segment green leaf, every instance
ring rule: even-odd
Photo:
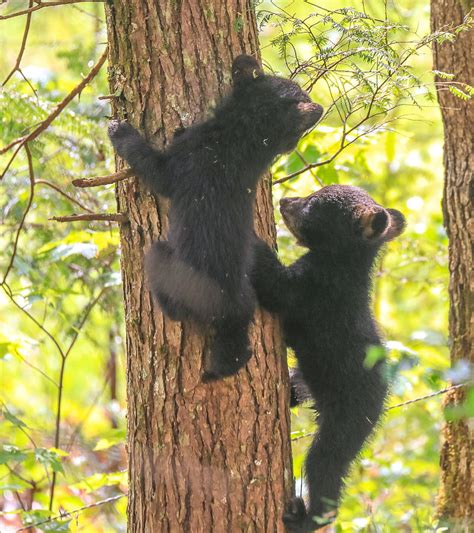
[[[463,91],[457,87],[450,85],[449,87],[449,91],[455,96],[465,101],[467,101],[471,99],[471,95]]]
[[[467,397],[465,403],[466,413],[467,417],[472,418],[474,418],[474,388],[470,388],[469,393],[468,391]]]
[[[433,70],[432,72],[439,77],[443,79],[450,80],[454,79],[455,75],[451,73],[447,73],[442,71],[437,70]]]
[[[123,443],[126,437],[126,432],[125,428],[115,429],[111,430],[105,435],[101,438],[99,440],[94,448],[94,451],[98,451],[110,448],[111,447]]]
[[[81,481],[70,486],[70,488],[76,488],[74,489],[84,490],[89,493],[97,490],[102,487],[106,486],[110,486],[123,484],[127,483],[127,472],[116,472],[114,473],[97,473],[84,479]]]
[[[49,449],[43,448],[35,448],[35,456],[36,460],[47,467],[49,467],[55,472],[59,472],[64,474],[64,470],[61,461],[60,457],[54,448]]]
[[[326,185],[339,183],[339,176],[333,164],[328,164],[318,167],[316,170],[318,178]]]
[[[28,428],[28,426],[18,418],[10,412],[4,409],[3,414],[4,418],[10,422],[10,423],[19,428]]]
[[[0,359],[2,359],[7,355],[10,353],[9,346],[10,348],[10,342],[6,341],[0,341]]]
[[[7,491],[7,490],[14,491],[20,491],[30,487],[31,486],[26,483],[19,480],[13,483],[1,484],[0,485],[0,492]]]
[[[310,164],[316,163],[320,158],[321,157],[321,153],[317,146],[316,145],[312,143],[308,143],[308,145],[304,148],[303,155],[306,161]]]
[[[374,367],[377,362],[384,359],[386,355],[386,351],[384,347],[377,345],[373,345],[368,348],[364,362],[364,366],[369,369]]]
[[[12,461],[17,462],[21,462],[27,458],[28,454],[17,447],[12,445],[3,445],[0,449],[0,464],[5,464]]]
[[[18,343],[10,338],[2,334],[0,334],[0,359],[4,358],[7,355],[12,354],[17,347],[18,347]]]
[[[90,243],[78,243],[71,244],[62,244],[56,247],[52,252],[51,256],[53,261],[56,261],[60,259],[63,259],[72,255],[81,255],[86,258],[90,259],[94,258],[97,254],[97,245]]]
[[[53,520],[38,527],[43,531],[53,533],[58,533],[71,531],[69,526],[72,520],[68,519],[69,520],[61,521],[57,520]]]

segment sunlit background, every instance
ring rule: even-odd
[[[126,492],[124,345],[117,226],[110,224],[63,224],[50,221],[49,217],[86,211],[112,212],[116,210],[113,186],[79,190],[71,185],[72,178],[104,175],[114,171],[113,154],[106,136],[108,101],[96,99],[108,92],[105,68],[43,135],[30,145],[37,188],[19,240],[16,261],[0,289],[0,397],[4,414],[0,426],[0,511],[0,530],[10,532],[21,525],[20,516],[35,522],[48,514],[49,480],[56,470],[55,510],[76,508]],[[274,165],[274,197],[309,194],[323,184],[338,183],[362,186],[382,205],[399,209],[407,216],[407,231],[382,254],[375,277],[374,307],[388,342],[393,380],[391,406],[444,388],[448,378],[463,380],[462,366],[448,374],[447,303],[447,241],[442,222],[442,124],[434,95],[431,48],[422,39],[430,33],[428,1],[375,2],[323,1],[318,5],[297,1],[258,3],[261,48],[265,67],[285,76],[295,73],[295,59],[321,64],[331,60],[330,50],[343,34],[342,27],[365,23],[357,18],[341,27],[315,17],[326,41],[311,42],[300,28],[286,41],[281,36],[295,29],[294,21],[340,8],[351,6],[377,20],[366,30],[374,37],[392,39],[387,54],[374,61],[369,43],[361,37],[360,46],[368,49],[338,64],[329,74],[300,68],[294,78],[305,85],[321,74],[310,95],[330,111],[319,126],[302,140],[296,153],[284,157]],[[439,438],[443,415],[440,396],[388,411],[375,438],[350,476],[336,527],[337,531],[435,531],[434,512],[439,476]],[[16,73],[0,93],[0,142],[3,147],[42,119],[87,74],[103,50],[106,40],[103,5],[85,3],[38,10],[34,15],[20,73]],[[384,61],[391,57],[395,62],[418,43],[424,44],[406,60],[413,79],[401,79],[388,86],[395,108],[386,100],[379,102],[381,115],[364,123],[347,137],[354,142],[327,163],[284,180],[309,164],[331,159],[341,146],[344,117],[353,102],[366,106],[367,88],[360,79],[379,84],[387,70]],[[8,267],[19,225],[30,198],[28,160],[22,152],[0,183],[0,282]],[[80,513],[68,524],[71,531],[108,532],[125,531],[125,498]],[[26,19],[20,17],[0,22],[0,83],[15,65]],[[294,468],[298,492],[303,461],[310,439],[303,436],[314,429],[310,408],[297,408],[292,417]],[[279,253],[288,263],[301,253],[277,213]],[[25,8],[27,2],[11,1],[1,14]],[[56,450],[59,387],[62,391],[59,444]],[[11,152],[0,157],[2,171],[11,157]],[[358,86],[354,81],[354,68],[360,69]],[[33,501],[33,512],[20,511]],[[347,124],[357,124],[356,110]]]

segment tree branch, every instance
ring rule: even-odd
[[[92,213],[90,214],[82,214],[65,216],[51,217],[49,220],[60,222],[92,221],[104,221],[124,223],[128,221],[128,217],[124,214],[120,213],[108,214],[102,214]]]
[[[29,32],[30,28],[31,18],[32,14],[30,10],[27,16],[22,41],[15,65],[6,78],[2,84],[3,88],[16,71],[20,71],[20,66],[23,55],[25,50]],[[33,0],[29,0],[29,9],[31,9],[33,5]]]
[[[456,384],[426,395],[420,397],[387,407],[385,408],[385,412],[412,404],[429,399],[442,395],[454,390],[467,386],[471,384],[470,382],[465,382]],[[295,437],[291,439],[292,442],[313,436],[316,434],[312,432],[309,432]]]
[[[61,420],[62,402],[64,383],[64,377],[67,358],[72,350],[86,321],[90,313],[94,307],[96,305],[107,288],[105,288],[100,291],[98,295],[89,302],[85,309],[82,317],[75,329],[74,335],[67,349],[62,355],[60,371],[58,383],[58,394],[56,412],[55,434],[54,441],[55,448],[60,448],[60,442]],[[53,506],[57,472],[53,471],[50,491],[49,510],[51,511]]]
[[[125,179],[134,175],[131,169],[124,169],[122,170],[110,175],[99,176],[92,178],[80,178],[72,180],[72,184],[77,187],[83,188],[100,186],[115,183]]]
[[[17,533],[30,530],[30,529],[38,527],[47,523],[50,523],[56,520],[63,520],[65,517],[77,515],[78,513],[88,509],[96,507],[119,500],[120,499],[127,496],[127,494],[121,494],[116,496],[115,496],[78,508],[68,512],[63,512],[58,515],[35,523],[16,530]]]
[[[4,177],[19,151],[25,144],[36,139],[40,133],[47,129],[73,99],[82,92],[89,83],[97,74],[107,58],[108,48],[106,47],[100,58],[88,74],[55,108],[45,120],[44,120],[29,134],[14,140],[0,150],[0,155],[5,153],[13,147],[17,146],[16,150],[0,177],[0,181]]]
[[[285,182],[309,170],[331,163],[343,149],[340,147],[331,157],[322,161],[306,165],[305,167],[288,175],[273,181],[273,185],[280,184]]]
[[[19,238],[25,222],[27,216],[31,208],[33,201],[35,189],[35,178],[32,158],[31,153],[29,149],[28,144],[25,144],[25,150],[27,155],[28,163],[28,172],[30,184],[30,194],[28,200],[27,205],[24,212],[19,224],[16,234],[13,246],[13,251],[8,265],[2,280],[1,284],[4,284],[13,266],[14,261],[17,253]]]
[[[46,329],[26,308],[21,306],[15,299],[13,296],[13,292],[6,282],[3,282],[0,286],[2,287],[5,293],[11,302],[21,311],[33,321],[36,325],[53,343],[62,357],[64,357],[64,352],[60,345],[56,339],[51,332]]]
[[[52,7],[71,4],[89,2],[87,3],[102,2],[105,0],[68,0],[48,1],[34,0],[35,6],[31,7],[32,2],[30,2],[30,6],[26,9],[19,11],[6,15],[0,15],[0,21],[9,19],[27,14],[28,15],[35,11],[48,7]]]
[[[40,179],[36,181],[36,185],[45,185],[55,190],[60,194],[78,206],[82,209],[90,213],[94,212],[86,206],[81,202],[70,195],[64,191],[57,185],[47,180]]]

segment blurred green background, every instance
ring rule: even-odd
[[[0,530],[11,531],[25,520],[35,521],[46,515],[49,499],[48,479],[57,472],[54,511],[74,509],[126,491],[125,456],[125,376],[118,236],[115,224],[62,224],[49,221],[50,216],[84,212],[84,205],[93,211],[112,212],[116,209],[113,186],[79,190],[70,185],[73,178],[103,175],[113,171],[113,155],[105,134],[109,104],[96,96],[108,94],[105,68],[70,106],[30,147],[37,186],[20,238],[15,263],[0,291],[0,397],[3,415],[0,424]],[[464,368],[448,372],[447,305],[447,241],[442,222],[441,201],[443,184],[442,125],[434,94],[430,46],[422,46],[406,60],[414,80],[399,80],[388,87],[386,97],[404,106],[383,114],[391,102],[380,101],[381,116],[394,120],[364,134],[329,163],[274,186],[275,206],[282,195],[305,195],[321,185],[336,182],[361,186],[383,205],[400,209],[408,218],[405,236],[390,244],[379,263],[375,280],[374,306],[389,345],[393,384],[389,406],[442,389],[450,378],[463,379]],[[351,474],[336,526],[337,531],[436,531],[435,501],[439,478],[439,443],[442,420],[441,396],[389,411],[375,438]],[[0,92],[0,142],[3,147],[40,121],[87,74],[105,47],[106,38],[103,5],[83,3],[39,10],[34,15],[21,69],[36,91],[17,72]],[[395,61],[429,33],[429,2],[408,0],[392,3],[335,1],[319,3],[330,10],[352,6],[371,15],[373,40],[391,38],[393,42],[380,57],[357,53],[347,69],[359,69],[358,78],[381,82],[387,58]],[[312,97],[331,111],[318,127],[301,141],[298,152],[281,158],[273,167],[275,180],[304,168],[304,162],[324,161],[337,151],[341,139],[344,105],[330,106],[341,91],[352,102],[368,94],[367,87],[349,84],[355,74],[336,71],[322,77],[312,88]],[[289,75],[288,42],[303,57],[312,57],[314,44],[297,32],[283,43],[281,36],[294,28],[294,22],[322,9],[300,0],[282,3],[257,2],[264,65],[285,76]],[[3,279],[13,250],[18,226],[30,198],[28,161],[23,150],[0,183],[0,274]],[[125,532],[126,497],[115,502],[79,513],[68,525],[53,523],[47,531]],[[4,80],[15,63],[26,19],[20,17],[0,22],[0,81]],[[280,256],[291,262],[300,252],[276,213]],[[312,413],[308,408],[294,409],[292,420],[294,438],[313,430]],[[294,464],[297,488],[305,453],[310,438],[294,440]],[[64,365],[59,451],[54,447],[59,380]],[[317,41],[329,49],[341,30],[328,21],[327,41]],[[28,2],[13,1],[0,8],[0,15],[26,8]],[[11,152],[0,157],[0,169],[7,165]],[[304,71],[295,76],[302,84],[309,83]],[[33,512],[22,511],[33,500]],[[281,13],[292,17],[282,24]],[[51,186],[59,185],[68,198]],[[388,32],[388,19],[395,24]]]

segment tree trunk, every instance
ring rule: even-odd
[[[118,211],[128,214],[129,222],[121,226],[122,271],[125,303],[127,361],[129,483],[128,528],[130,532],[186,532],[283,531],[281,516],[293,486],[290,456],[287,370],[279,326],[269,315],[258,312],[252,334],[254,355],[246,370],[241,371],[238,376],[210,385],[201,384],[201,358],[207,341],[194,325],[168,321],[153,304],[144,279],[143,258],[151,243],[167,233],[166,202],[149,194],[133,178],[117,184]],[[256,23],[251,0],[210,0],[204,3],[193,0],[130,0],[109,2],[106,9],[109,44],[109,76],[115,116],[127,119],[159,147],[168,144],[177,128],[188,126],[202,117],[223,95],[229,84],[231,59],[242,52],[258,54]],[[256,228],[268,240],[275,238],[270,184],[267,178],[257,193]]]
[[[472,100],[464,101],[456,97],[446,88],[437,91],[445,130],[445,184],[443,204],[445,224],[449,238],[450,302],[450,318],[451,358],[453,366],[462,359],[474,362],[472,305],[473,277],[473,249],[474,219],[472,210],[474,162],[474,104]],[[439,514],[454,522],[456,530],[470,527],[474,519],[474,493],[473,462],[474,435],[467,418],[445,423],[443,431],[443,444],[441,454],[441,487],[438,505]],[[454,42],[434,45],[434,69],[454,75],[455,82],[464,82],[472,85],[474,80],[474,35],[472,30],[460,33]],[[444,29],[447,24],[460,24],[466,14],[469,1],[453,0],[432,0],[432,31]],[[446,398],[446,406],[459,406],[465,399],[465,391],[457,389]]]

